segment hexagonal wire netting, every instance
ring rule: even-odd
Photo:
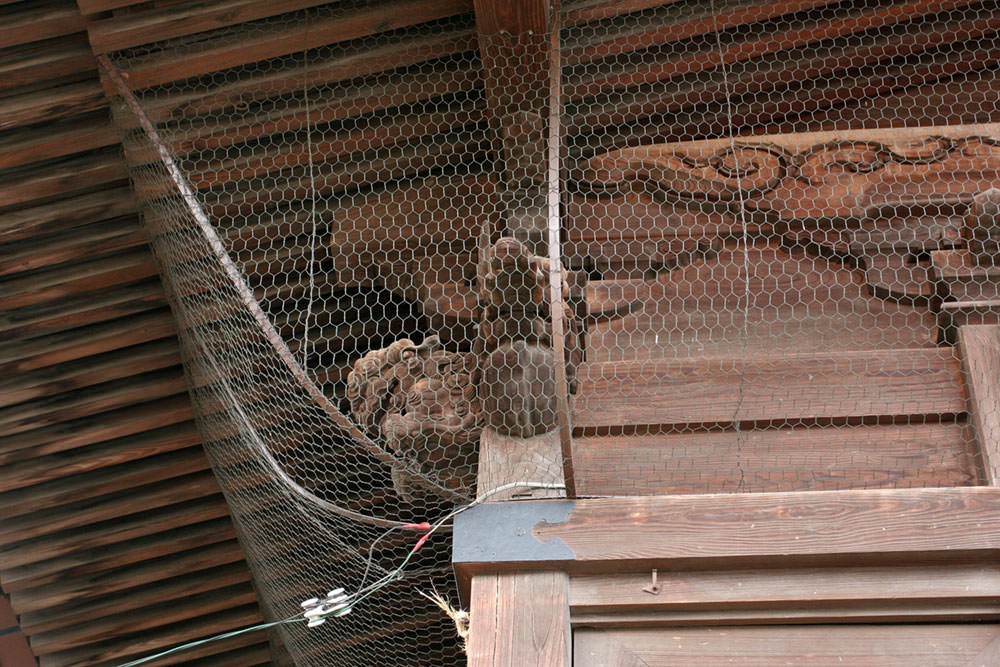
[[[414,552],[420,534],[401,525],[436,520],[475,498],[483,429],[515,440],[571,432],[573,481],[577,495],[780,491],[978,484],[983,477],[974,421],[968,414],[962,368],[986,330],[958,328],[996,319],[1000,126],[995,95],[999,16],[994,3],[695,1],[611,3],[585,0],[562,7],[557,51],[546,32],[479,34],[471,12],[323,46],[323,28],[372,3],[336,3],[111,55],[126,91],[115,111],[147,228],[177,315],[191,389],[207,449],[228,499],[264,605],[273,618],[293,617],[303,599],[341,586],[356,596],[353,612],[308,629],[301,621],[280,626],[283,641],[298,664],[453,664],[463,657],[454,622],[421,593],[436,590],[457,606],[445,527]],[[296,33],[301,50],[175,82],[143,86],[137,73],[212,54],[221,44],[271,44]],[[563,473],[559,455],[505,462],[509,481],[553,480]]]

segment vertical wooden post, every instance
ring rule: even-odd
[[[988,484],[992,486],[1000,486],[1000,325],[966,325],[958,328],[958,346],[965,376],[968,399],[968,407],[976,439],[983,457],[983,462]]]
[[[472,576],[470,600],[469,667],[516,667],[540,665],[556,667],[571,665],[571,637],[568,594],[570,576],[561,570],[524,573],[492,573]],[[557,484],[562,482],[561,450],[557,430],[530,438],[516,438],[502,435],[488,428],[483,431],[480,447],[478,490],[480,495],[509,483],[527,481]],[[532,498],[553,498],[566,496],[563,491],[555,489],[512,489],[496,495],[493,499],[506,499],[529,491]]]
[[[468,662],[469,667],[568,667],[571,663],[568,587],[568,574],[561,572],[533,572],[520,574],[492,574],[473,576],[471,584],[471,623]]]
[[[563,270],[560,243],[560,115],[559,0],[474,0],[488,111],[497,141],[497,152],[504,165],[500,172],[507,223],[503,233],[523,241],[533,253],[549,257],[551,316],[559,433],[564,482],[571,498],[575,493],[571,462],[571,429],[564,331],[569,324],[564,321]]]
[[[562,263],[559,253],[559,164],[558,87],[558,58],[558,14],[548,0],[474,0],[487,103],[497,144],[497,155],[503,163],[500,173],[506,223],[501,233],[519,239],[536,255],[549,256],[556,385],[560,398],[560,429],[529,438],[510,437],[485,428],[480,442],[478,489],[480,495],[514,482],[573,483],[563,467],[569,462],[559,435],[569,436],[568,397],[563,339]],[[499,573],[476,575],[471,580],[469,667],[569,666],[571,662],[568,590],[570,580],[565,572],[550,571],[519,574]],[[563,489],[514,489],[490,497],[491,502],[520,497],[565,497]]]
[[[545,126],[548,116],[549,82],[549,35],[551,28],[549,0],[474,0],[480,55],[482,60],[487,113],[495,139],[495,151],[502,164],[500,175],[505,224],[500,232],[523,241],[535,255],[547,255],[546,180],[548,176]]]

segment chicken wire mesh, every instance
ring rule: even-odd
[[[419,535],[398,526],[436,520],[502,482],[567,482],[578,495],[781,491],[978,484],[986,478],[979,447],[991,434],[967,405],[967,388],[977,381],[970,356],[990,330],[959,327],[996,322],[1000,125],[994,88],[1000,15],[994,2],[601,2],[586,0],[514,32],[466,12],[342,42],[332,25],[371,3],[338,3],[110,54],[120,94],[115,111],[145,223],[178,319],[189,381],[207,450],[230,504],[263,604],[274,619],[299,613],[301,600],[337,587],[373,594],[349,614],[313,628],[285,624],[281,637],[297,664],[450,664],[463,662],[454,622],[419,591],[438,590],[457,604],[443,532],[413,551]],[[270,56],[233,66],[216,53],[243,43]],[[170,64],[200,58],[212,62],[200,76],[171,81]],[[536,449],[527,457],[510,442],[526,440]]]

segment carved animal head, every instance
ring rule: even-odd
[[[496,242],[487,252],[486,265],[487,270],[483,280],[482,290],[483,306],[492,307],[503,313],[518,312],[540,312],[548,308],[548,272],[545,266],[545,258],[533,255],[523,243],[513,238],[505,237]]]
[[[389,450],[406,463],[392,474],[398,491],[406,497],[413,497],[414,489],[433,489],[433,485],[421,484],[420,470],[448,475],[453,488],[471,487],[475,479],[453,474],[455,469],[473,470],[481,429],[479,404],[471,377],[477,368],[477,358],[472,354],[454,353],[443,350],[437,337],[430,337],[419,346],[405,338],[383,349],[370,352],[357,362],[348,378],[348,396],[354,418],[373,435],[381,437]]]

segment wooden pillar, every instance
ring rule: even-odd
[[[470,599],[471,617],[468,658],[468,667],[525,667],[530,666],[569,667],[571,660],[568,588],[568,574],[548,571],[516,574],[495,574],[477,575],[472,578]]]
[[[569,575],[561,570],[518,573],[489,573],[472,576],[469,600],[470,618],[468,667],[518,667],[532,665],[567,667],[571,664],[571,637],[569,614]],[[482,494],[506,484],[522,481],[562,484],[562,456],[558,431],[554,430],[531,438],[506,437],[487,427],[481,438],[479,464],[478,493]],[[510,489],[490,498],[495,501],[516,498],[563,498],[566,492],[556,489]]]
[[[504,221],[496,236],[511,236],[523,242],[534,255],[550,256],[552,152],[550,145],[550,100],[552,95],[553,49],[558,48],[558,36],[553,37],[555,15],[549,0],[474,0],[487,106],[495,142]],[[529,665],[570,666],[569,574],[557,570],[525,573],[484,573],[472,577],[469,600],[470,618],[469,667],[520,667]],[[487,427],[480,442],[478,489],[480,495],[514,482],[565,483],[563,450],[559,429],[528,438],[505,435]],[[565,498],[564,489],[511,488],[490,497],[490,502],[527,498]],[[561,394],[566,395],[562,338],[555,352],[562,371]],[[480,246],[481,258],[496,239],[487,234]],[[553,309],[561,313],[562,298],[559,294]],[[562,281],[561,271],[557,271],[555,280]],[[560,262],[555,243],[555,262]]]
[[[528,245],[534,254],[547,255],[546,207],[548,159],[546,128],[548,124],[550,84],[550,35],[552,28],[552,13],[549,0],[474,0],[488,114],[495,139],[496,153],[502,163],[499,169],[505,222],[500,234],[514,237]]]

